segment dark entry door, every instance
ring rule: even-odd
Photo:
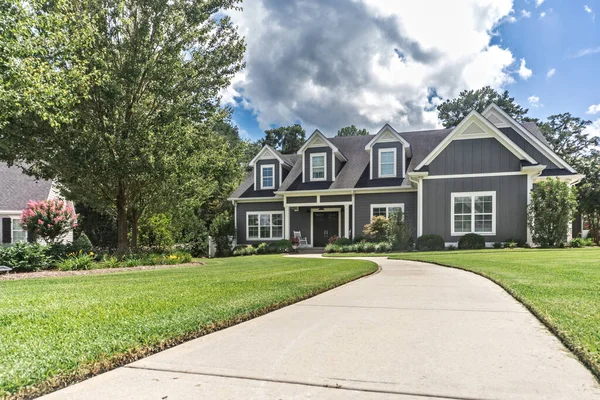
[[[339,226],[338,212],[315,212],[314,215],[313,228],[314,242],[313,247],[325,247],[328,243],[330,237],[335,236],[339,236],[338,228]]]

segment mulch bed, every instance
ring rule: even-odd
[[[11,273],[5,274],[7,273],[0,274],[0,281],[9,280],[15,280],[37,278],[50,278],[70,276],[89,275],[97,275],[121,272],[132,271],[149,270],[164,269],[176,267],[188,267],[206,265],[202,262],[193,262],[189,263],[172,265],[162,265],[114,268],[102,268],[89,270],[69,271],[48,270],[33,272]]]

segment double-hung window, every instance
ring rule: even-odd
[[[379,149],[379,178],[383,178],[396,177],[396,148],[391,148],[389,149]]]
[[[283,239],[283,212],[249,212],[247,215],[247,239],[251,240],[266,239]]]
[[[327,173],[326,158],[326,153],[315,153],[310,155],[310,173],[311,181],[322,181],[326,180]]]
[[[27,240],[27,231],[23,230],[20,224],[20,220],[15,218],[13,219],[12,220],[12,243],[22,242],[26,242]]]
[[[496,226],[496,206],[495,202],[496,192],[475,192],[471,193],[452,193],[451,197],[452,201],[452,208],[451,235],[458,236],[468,233],[476,233],[484,235],[494,235]]]
[[[371,219],[376,216],[382,216],[388,219],[393,213],[404,212],[404,204],[399,203],[397,204],[375,204],[371,205]]]
[[[275,165],[261,165],[261,189],[275,189]]]

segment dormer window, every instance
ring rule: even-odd
[[[379,178],[391,178],[396,177],[396,159],[397,161],[396,152],[396,148],[390,148],[388,149],[379,149],[379,172],[378,174]]]
[[[327,173],[326,166],[326,153],[314,153],[310,155],[310,161],[311,181],[322,181],[326,180]]]
[[[275,165],[269,164],[271,165],[262,165],[261,168],[261,180],[262,178],[261,185],[262,189],[275,189],[274,178]]]

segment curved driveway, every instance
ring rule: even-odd
[[[304,301],[230,328],[191,341],[47,396],[48,399],[199,399],[203,398],[278,399],[419,399],[428,398],[461,399],[600,399],[600,389],[594,378],[536,318],[498,286],[483,278],[467,272],[423,263],[373,259],[383,267],[381,272]]]

